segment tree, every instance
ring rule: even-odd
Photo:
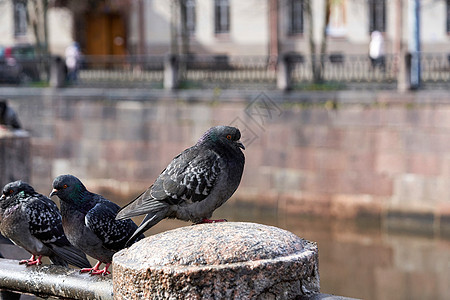
[[[189,38],[190,34],[187,24],[187,10],[188,0],[171,0],[171,17],[170,22],[171,34],[170,53],[176,55],[181,58],[178,65],[179,69],[179,76],[182,78],[186,76],[187,65],[187,61],[190,50]]]
[[[313,14],[312,4],[313,0],[304,0],[303,4],[306,17],[308,24],[308,37],[310,50],[311,64],[311,69],[313,76],[313,80],[315,83],[319,83],[323,82],[323,76],[324,72],[326,55],[327,47],[327,27],[329,23],[330,15],[330,7],[333,0],[325,0],[324,7],[324,16],[322,25],[321,29],[320,46],[319,52],[317,54],[317,48],[318,46],[314,37],[314,22],[315,18]]]
[[[189,54],[190,48],[189,41],[189,37],[190,33],[187,26],[187,4],[188,0],[171,0],[171,17],[170,21],[171,27],[171,37],[170,52],[173,54],[178,54],[185,55]]]
[[[48,0],[28,0],[27,5],[27,11],[30,24],[32,28],[36,43],[37,49],[40,55],[44,55],[48,54],[48,24],[47,20],[48,4]]]

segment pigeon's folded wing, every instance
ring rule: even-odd
[[[151,192],[152,186],[149,188],[121,209],[117,214],[116,219],[119,220],[136,216],[144,214],[150,211],[154,211],[156,212],[167,207],[167,203],[163,201],[160,201],[152,197]]]
[[[201,152],[195,147],[186,150],[175,158],[160,175],[152,186],[122,209],[116,217],[120,219],[150,213],[154,213],[165,208],[169,205],[176,205],[185,202],[190,203],[200,201],[206,198],[212,189],[221,170],[220,160],[218,155],[214,151],[207,149]]]
[[[194,202],[200,201],[208,196],[220,172],[219,157],[214,151],[207,149],[203,151],[195,151],[198,153],[184,153],[174,160],[158,178],[152,188],[151,195],[155,198],[159,200],[161,195],[165,195],[165,199],[172,204],[178,204],[183,201]]]
[[[91,210],[89,210],[85,217],[85,224],[103,243],[104,247],[111,250],[118,250],[122,249],[130,236],[137,229],[137,225],[129,219],[125,220],[114,220],[118,209],[115,203],[105,201],[97,203]]]
[[[40,196],[35,196],[25,205],[23,207],[28,218],[30,233],[35,237],[45,244],[52,243],[57,245],[61,241],[67,242],[63,230],[61,223],[61,217],[55,203],[48,199],[44,198],[45,196],[38,195]]]

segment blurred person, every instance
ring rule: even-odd
[[[66,48],[65,53],[66,60],[67,74],[67,80],[70,82],[76,82],[78,78],[78,72],[80,64],[81,56],[79,45],[77,42],[74,42]]]
[[[369,55],[371,62],[372,67],[374,68],[379,67],[383,72],[385,69],[385,48],[384,39],[382,33],[378,31],[373,31],[371,34],[371,40],[369,46]]]
[[[0,125],[3,126],[10,128],[16,129],[20,129],[21,125],[18,118],[16,113],[8,104],[6,99],[0,99]]]

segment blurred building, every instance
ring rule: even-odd
[[[50,1],[0,0],[0,45],[36,42],[35,26],[43,17],[30,15],[38,3],[48,3],[45,11],[50,52],[62,54],[65,47],[74,40],[80,43],[83,53],[89,55],[161,54],[169,52],[184,53],[236,55],[248,54],[255,55],[276,55],[287,52],[309,53],[311,41],[316,42],[317,52],[324,37],[323,25],[327,23],[325,32],[327,53],[367,53],[371,33],[375,30],[382,32],[386,43],[386,52],[394,52],[401,39],[405,45],[412,30],[410,13],[414,0],[309,0],[170,0],[105,0],[79,1],[57,0]],[[421,0],[421,39],[423,52],[450,52],[450,0]]]

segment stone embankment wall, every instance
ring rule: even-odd
[[[292,93],[248,91],[185,91],[174,93],[162,91],[55,90],[37,89],[18,95],[10,94],[11,104],[17,111],[22,122],[32,137],[32,182],[41,192],[48,192],[53,178],[62,173],[74,173],[90,186],[103,186],[130,198],[149,186],[173,157],[196,141],[208,127],[220,124],[232,124],[241,127],[247,160],[242,183],[233,198],[261,205],[275,206],[279,209],[294,213],[305,213],[346,218],[369,215],[407,218],[418,215],[428,225],[431,231],[450,224],[450,97],[446,92],[425,91],[400,95],[394,92],[298,92]]]

